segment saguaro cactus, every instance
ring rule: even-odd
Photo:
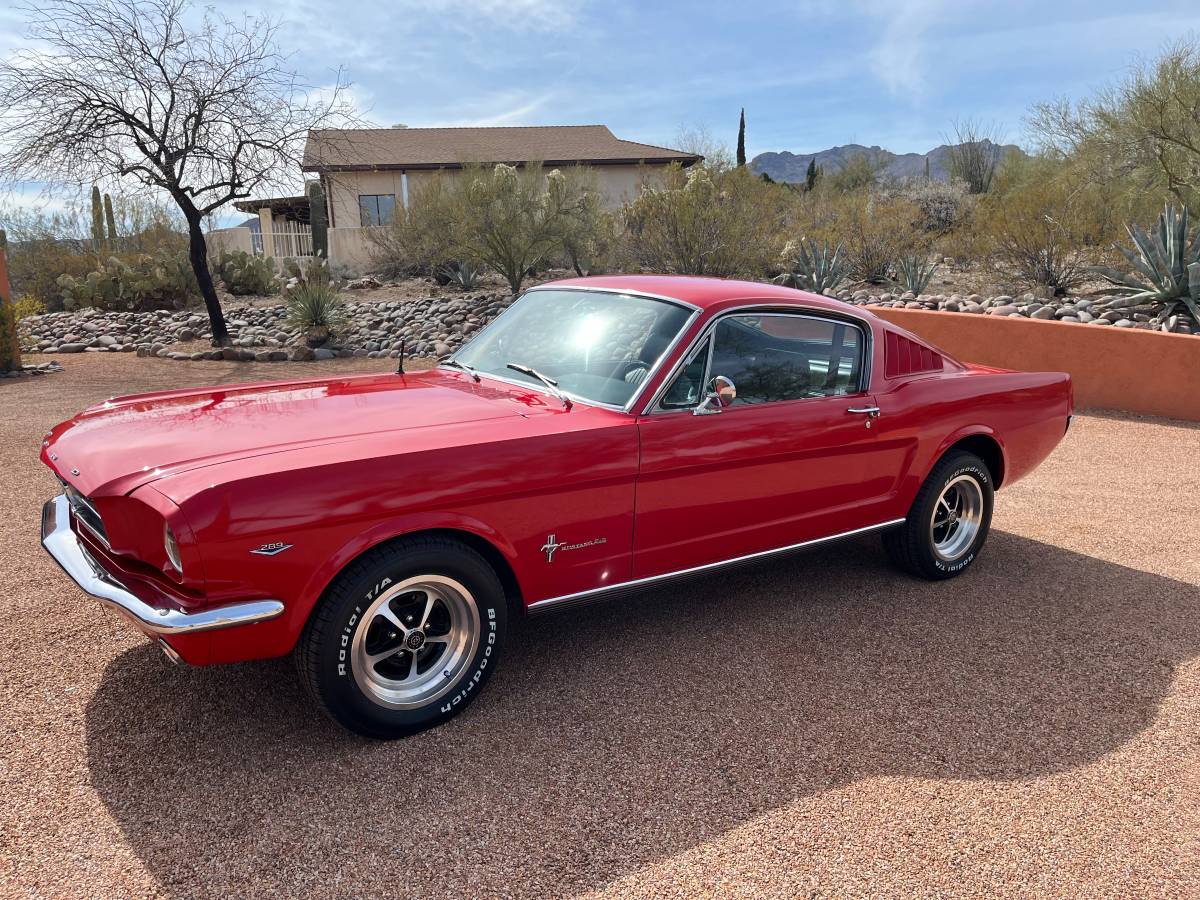
[[[310,212],[311,234],[314,254],[327,261],[329,255],[328,234],[328,216],[326,202],[326,195],[320,182],[314,182],[308,190]]]
[[[94,248],[98,253],[105,247],[105,236],[103,210],[100,189],[93,185],[91,199],[92,225],[91,231]]]
[[[117,247],[117,236],[115,218],[111,196],[106,193],[103,198],[104,212],[107,229],[107,246],[114,249]]]
[[[0,371],[6,372],[21,369],[22,363],[16,325],[16,317],[13,305],[7,269],[7,237],[4,230],[0,228]]]

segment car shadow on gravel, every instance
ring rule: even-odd
[[[996,531],[978,565],[962,579],[933,585],[901,577],[887,566],[876,541],[864,539],[596,607],[525,622],[515,629],[504,664],[479,701],[446,727],[398,742],[377,744],[345,734],[312,709],[287,660],[214,669],[170,669],[150,645],[127,652],[110,664],[86,714],[91,781],[128,841],[168,894],[216,896],[262,893],[406,896],[564,893],[596,887],[719,835],[773,809],[860,778],[884,774],[936,779],[1025,779],[1082,767],[1118,749],[1152,722],[1178,665],[1200,649],[1200,613],[1195,586]]]

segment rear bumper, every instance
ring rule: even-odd
[[[228,628],[270,620],[282,614],[285,606],[279,600],[259,600],[233,604],[192,613],[149,605],[127,590],[121,582],[102,568],[80,543],[70,525],[70,507],[67,498],[61,494],[44,503],[42,514],[42,544],[45,549],[84,592],[132,619],[138,628],[152,635],[182,635]]]

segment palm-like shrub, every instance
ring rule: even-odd
[[[1179,210],[1169,203],[1160,215],[1155,228],[1148,234],[1135,224],[1127,227],[1135,248],[1115,247],[1134,269],[1127,274],[1109,267],[1094,267],[1095,271],[1115,286],[1117,292],[1126,295],[1129,301],[1156,301],[1167,304],[1167,315],[1180,303],[1184,304],[1195,319],[1200,323],[1200,231],[1189,235],[1189,217],[1187,209]]]
[[[907,290],[918,296],[927,288],[939,264],[922,255],[909,255],[901,257],[898,264],[898,271],[901,281]]]
[[[286,296],[287,318],[291,324],[307,330],[307,341],[310,346],[319,346],[327,341],[331,333],[346,321],[347,315],[338,286],[330,278],[327,267],[320,265],[309,265],[306,276],[287,289]]]
[[[788,260],[789,271],[775,278],[773,283],[819,293],[835,290],[846,278],[848,268],[842,254],[843,248],[840,242],[835,248],[825,243],[813,243],[802,237],[798,245],[789,244],[783,253]]]

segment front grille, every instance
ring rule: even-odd
[[[101,518],[98,512],[86,497],[76,489],[63,481],[64,491],[72,510],[78,521],[88,528],[103,544],[106,548],[110,547],[106,532]]]

